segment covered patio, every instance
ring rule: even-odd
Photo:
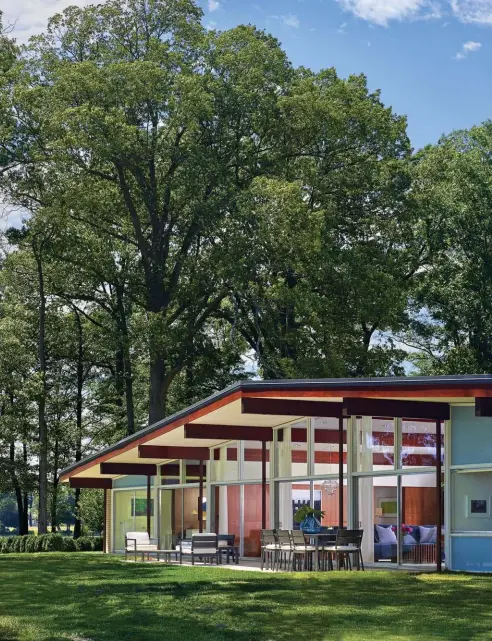
[[[451,491],[454,470],[449,446],[469,421],[478,426],[491,423],[492,376],[474,376],[241,382],[123,440],[63,471],[61,479],[74,487],[88,487],[104,489],[106,511],[105,552],[122,552],[127,532],[140,531],[157,540],[158,549],[169,550],[195,534],[208,533],[233,536],[241,559],[260,559],[262,530],[294,531],[300,529],[293,516],[305,504],[321,511],[321,530],[363,530],[362,552],[365,563],[379,567],[424,567],[439,570],[452,559],[454,540],[465,532],[449,529],[454,501]]]

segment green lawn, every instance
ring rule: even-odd
[[[466,575],[409,574],[398,572],[352,572],[277,574],[146,564],[125,563],[119,558],[97,554],[50,554],[0,556],[0,641],[161,641],[375,641],[492,640],[492,578]]]

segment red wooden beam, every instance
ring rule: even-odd
[[[74,478],[70,478],[70,487],[76,489],[82,489],[86,488],[93,489],[112,489],[112,479],[102,478],[92,478],[76,477]]]
[[[106,462],[100,464],[100,473],[103,474],[128,475],[139,475],[154,476],[157,472],[157,466],[154,464],[132,463],[116,463]]]
[[[216,425],[202,424],[195,424],[189,423],[184,426],[185,438],[210,439],[257,441],[273,441],[273,432],[272,428],[265,427],[247,426]]]
[[[424,419],[443,420],[448,420],[450,416],[449,403],[409,401],[403,401],[390,399],[358,398],[343,398],[343,406],[344,416],[386,416],[390,418],[402,417],[412,420]]]
[[[292,416],[329,417],[340,418],[342,415],[342,403],[291,399],[275,399],[255,397],[243,397],[241,400],[243,414],[256,414],[282,416]]]
[[[139,458],[174,459],[183,459],[208,460],[210,455],[209,448],[203,447],[191,447],[169,446],[145,445],[140,445],[138,448]]]

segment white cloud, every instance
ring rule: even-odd
[[[353,13],[358,17],[371,22],[385,26],[387,25],[389,21],[396,20],[410,19],[418,16],[429,4],[426,0],[336,0],[341,4],[344,9]]]
[[[282,15],[281,17],[285,25],[291,27],[295,28],[299,28],[300,24],[299,18],[295,15],[292,14]]]
[[[92,3],[92,0],[18,0],[10,2],[9,0],[5,3],[0,0],[0,7],[4,12],[3,19],[4,25],[14,24],[13,35],[19,43],[26,43],[29,37],[46,29],[48,19],[57,13],[63,11],[66,7],[75,5],[80,6],[85,6]]]
[[[455,59],[460,60],[464,59],[468,54],[479,50],[483,46],[482,43],[477,42],[473,41],[470,41],[463,44],[462,48],[463,49],[456,54]]]
[[[492,25],[492,0],[450,0],[451,7],[454,14],[461,22],[468,23],[475,23]]]
[[[346,33],[345,28],[346,30],[347,25],[346,21],[345,23],[344,21],[340,26],[337,31],[342,34]]]
[[[344,9],[369,22],[385,26],[390,22],[396,20],[431,19],[437,19],[444,15],[454,15],[460,22],[492,25],[492,0],[336,0]]]
[[[220,7],[220,2],[217,0],[208,0],[208,10],[211,12],[213,12],[219,9]]]

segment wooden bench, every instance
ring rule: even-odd
[[[137,554],[142,554],[142,561],[144,561],[144,555],[147,554],[148,561],[150,558],[150,553],[154,553],[158,550],[157,539],[150,538],[148,532],[128,532],[125,536],[125,558],[126,560],[129,554],[134,555],[135,561],[137,561]]]

